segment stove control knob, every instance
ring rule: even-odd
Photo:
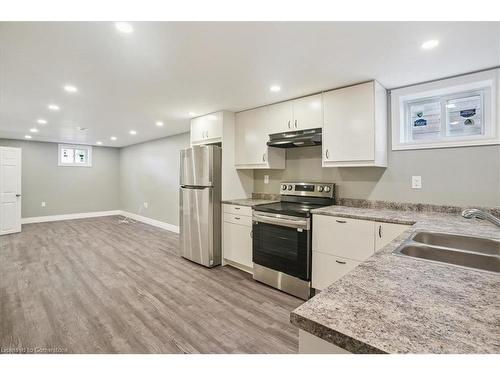
[[[327,193],[331,191],[331,188],[329,186],[325,186],[324,188],[324,192],[328,192]]]
[[[323,192],[323,186],[318,186],[318,190],[317,188],[318,192]]]
[[[292,190],[292,185],[288,185],[288,190]]]
[[[287,189],[287,185],[283,184],[282,186],[282,190],[286,190]]]

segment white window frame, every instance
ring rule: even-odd
[[[391,90],[392,150],[422,149],[456,147],[500,144],[500,125],[496,118],[500,107],[500,102],[497,91],[500,73],[500,68],[432,82],[399,89]],[[422,140],[412,141],[408,140],[409,121],[407,117],[406,104],[410,101],[424,99],[439,98],[443,103],[457,94],[469,92],[473,93],[485,89],[482,98],[482,107],[484,126],[484,132],[480,135],[446,137],[434,140]],[[441,112],[441,125],[445,124],[447,120],[446,108],[442,105]],[[442,134],[446,130],[442,128]]]
[[[92,146],[87,145],[67,144],[58,144],[58,166],[65,167],[92,167]],[[61,148],[74,149],[74,150],[79,149],[79,150],[86,149],[87,151],[87,163],[83,164],[71,163],[73,164],[63,163],[62,164],[61,157]]]

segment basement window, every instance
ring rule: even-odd
[[[58,144],[58,166],[68,166],[91,167],[92,165],[92,146],[78,145]]]
[[[500,130],[496,120],[496,93],[498,70],[493,70],[409,87],[391,91],[392,127],[392,150],[455,147],[493,144],[500,144],[499,136]]]

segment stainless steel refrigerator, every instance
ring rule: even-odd
[[[217,146],[195,146],[180,151],[180,242],[181,256],[207,267],[213,267],[221,264],[221,148]]]

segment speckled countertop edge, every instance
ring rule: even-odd
[[[225,204],[236,205],[243,206],[252,207],[264,204],[275,203],[280,201],[278,200],[273,200],[254,198],[244,198],[242,199],[224,200],[220,203]]]
[[[415,232],[420,230],[445,232],[500,239],[500,230],[488,223],[463,219],[459,215],[433,212],[420,212],[338,206],[330,206],[311,211],[316,214],[410,225],[409,229],[352,271],[291,313],[290,320],[295,326],[349,351],[359,353],[500,353],[500,305],[498,297],[500,289],[500,275],[471,270],[404,257],[395,256],[391,253]]]

